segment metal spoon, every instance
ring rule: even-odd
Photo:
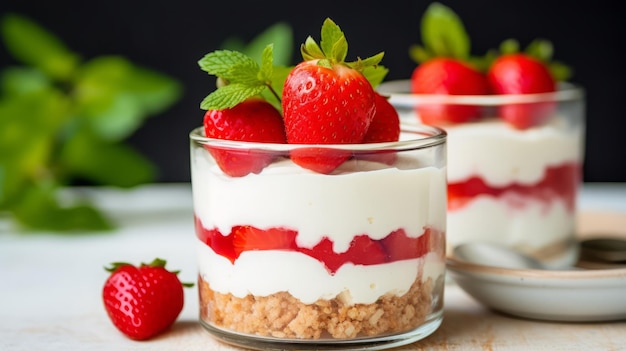
[[[593,260],[613,263],[626,262],[626,240],[622,239],[605,237],[607,238],[594,238],[581,241],[580,245],[581,253],[581,257],[588,260]]]
[[[517,269],[547,269],[547,267],[539,261],[526,255],[503,246],[484,242],[473,242],[460,244],[454,247],[453,252],[455,256],[460,260],[481,265]]]
[[[550,267],[535,259],[524,254],[503,246],[485,242],[473,242],[457,245],[453,251],[454,255],[459,259],[464,261],[482,265],[516,269],[551,269]],[[584,260],[584,264],[581,263],[579,267],[571,267],[572,269],[585,268],[606,268],[601,263],[622,264],[626,262],[626,240],[617,238],[607,238],[601,238],[585,239],[580,242],[580,252],[581,260]],[[599,264],[594,266],[594,262]]]

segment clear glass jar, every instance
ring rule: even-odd
[[[562,84],[557,92],[550,93],[515,95],[456,96],[450,95],[418,95],[409,93],[409,80],[384,83],[378,88],[381,93],[390,95],[390,101],[399,112],[404,123],[423,123],[422,114],[456,112],[475,114],[470,122],[440,125],[448,134],[448,225],[447,233],[448,253],[454,245],[474,241],[483,241],[504,245],[529,255],[554,268],[566,267],[576,262],[579,251],[575,235],[576,227],[576,199],[582,180],[582,168],[584,152],[585,114],[585,97],[582,87],[570,84]],[[525,114],[532,117],[528,126],[520,126]],[[509,120],[517,120],[514,125],[502,116],[509,116]]]
[[[201,127],[190,132],[192,185],[196,233],[198,240],[200,319],[202,325],[217,338],[227,343],[257,349],[375,350],[404,345],[421,339],[433,333],[442,322],[445,263],[446,203],[446,132],[431,126],[414,126],[402,130],[401,141],[388,143],[343,145],[303,145],[238,142],[206,138]],[[345,161],[330,174],[315,173],[294,163],[289,156],[296,154],[300,157],[342,157]],[[231,162],[258,163],[252,174],[229,176],[220,167],[226,157]]]

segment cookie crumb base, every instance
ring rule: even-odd
[[[430,278],[423,282],[418,276],[407,293],[401,296],[389,295],[383,296],[374,303],[347,305],[338,297],[328,300],[319,300],[311,304],[305,304],[285,291],[266,296],[258,296],[248,295],[242,298],[214,291],[200,275],[198,281],[200,305],[200,318],[206,323],[220,329],[246,334],[283,339],[311,340],[328,339],[351,339],[376,337],[404,332],[420,327],[432,312],[433,293],[440,293],[433,290],[434,282]]]

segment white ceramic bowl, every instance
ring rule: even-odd
[[[447,260],[448,273],[459,286],[479,302],[495,310],[516,316],[533,319],[557,321],[606,321],[626,319],[626,268],[617,268],[584,270],[557,270],[511,269],[471,264],[449,256]]]

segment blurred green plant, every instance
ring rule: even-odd
[[[247,42],[243,39],[237,36],[232,36],[228,37],[221,43],[220,48],[226,50],[238,51],[254,59],[260,64],[263,52],[265,48],[268,44],[273,44],[273,64],[279,66],[289,66],[293,64],[293,54],[294,48],[293,31],[290,25],[285,22],[280,21],[271,25],[262,31],[249,41]]]
[[[120,56],[101,56],[85,61],[72,51],[56,36],[26,17],[16,14],[6,14],[0,20],[2,39],[10,55],[23,66],[4,67],[0,73],[0,215],[22,229],[74,233],[112,229],[116,226],[87,197],[61,197],[63,191],[78,183],[129,188],[155,180],[156,168],[150,161],[124,142],[149,117],[167,109],[179,99],[183,90],[177,81],[160,73],[143,68]]]

